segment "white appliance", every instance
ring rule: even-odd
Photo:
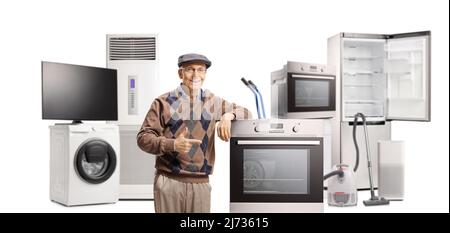
[[[332,206],[356,206],[358,198],[357,195],[357,190],[356,183],[355,174],[351,165],[339,164],[334,166],[334,171],[340,171],[344,174],[340,175],[335,175],[329,178],[328,183],[327,196],[328,204]]]
[[[119,125],[122,151],[121,152],[123,166],[120,167],[121,171],[120,187],[120,199],[153,199],[153,188],[155,156],[141,151],[137,145],[136,140],[136,136],[154,99],[160,94],[159,82],[159,57],[158,34],[109,34],[107,37],[107,68],[117,69],[118,93],[118,122],[114,122]]]
[[[323,156],[324,148],[323,137],[324,121],[317,119],[270,119],[266,120],[246,120],[234,121],[232,125],[230,145],[230,212],[323,212]]]
[[[116,125],[107,124],[101,125],[73,124],[71,125],[58,125],[50,126],[50,199],[58,203],[68,206],[93,204],[108,203],[114,203],[118,201],[119,191],[119,174],[120,158],[119,131]]]
[[[404,196],[404,184],[405,174],[404,151],[404,141],[378,141],[378,176],[379,186],[378,190],[379,196],[383,196],[385,199],[392,200],[403,200]]]
[[[354,164],[355,150],[352,138],[352,119],[357,112],[361,112],[366,116],[372,154],[378,155],[377,140],[391,140],[391,120],[430,121],[430,31],[418,32],[388,35],[370,34],[340,33],[328,39],[328,67],[334,70],[336,77],[336,117],[333,124],[333,149],[332,164],[339,164],[343,161],[348,164]],[[369,189],[368,169],[362,167],[356,172],[358,189]],[[376,157],[373,158],[374,186],[378,187],[378,162]],[[358,131],[357,136],[360,148],[363,148],[364,136],[363,131]],[[367,156],[365,151],[361,151],[360,158],[360,165],[367,164]]]
[[[142,124],[143,120],[147,113],[153,101],[159,94],[159,65],[158,36],[155,34],[111,34],[107,36],[107,68],[117,69],[118,93],[118,125],[138,125]]]
[[[136,137],[140,127],[136,125],[127,125],[123,126],[119,126],[121,148],[121,162],[120,169],[121,173],[120,180],[120,199],[153,199],[153,189],[155,170],[155,155],[150,154],[143,151],[137,146]]]

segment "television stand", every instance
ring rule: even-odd
[[[80,120],[74,120],[70,123],[57,123],[54,125],[77,125],[82,124],[84,123]]]

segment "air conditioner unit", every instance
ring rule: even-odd
[[[158,38],[156,34],[135,35],[117,34],[115,35],[107,35],[107,68],[117,69],[118,81],[118,120],[116,123],[120,125],[141,125],[154,99],[161,94],[159,91],[158,51]]]
[[[154,34],[109,34],[107,37],[107,68],[117,69],[118,93],[118,122],[113,122],[119,125],[121,155],[121,159],[124,163],[120,167],[120,182],[119,199],[153,199],[153,186],[156,156],[142,151],[137,145],[136,136],[154,99],[161,94],[159,87],[158,35]]]

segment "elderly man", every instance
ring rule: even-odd
[[[210,212],[210,205],[211,187],[209,183],[209,176],[213,172],[215,157],[214,141],[216,124],[218,120],[217,132],[220,139],[228,141],[231,136],[231,121],[238,119],[247,119],[252,117],[247,109],[228,102],[209,91],[201,89],[206,77],[207,70],[211,65],[211,61],[205,56],[198,54],[186,54],[179,57],[178,62],[178,75],[182,82],[176,89],[160,96],[154,100],[137,136],[137,143],[142,150],[157,156],[155,165],[156,171],[154,182],[154,203],[156,212]]]

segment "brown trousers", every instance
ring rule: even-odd
[[[154,201],[156,213],[209,213],[210,211],[211,187],[209,183],[187,183],[181,182],[158,173],[155,177],[154,190]]]

